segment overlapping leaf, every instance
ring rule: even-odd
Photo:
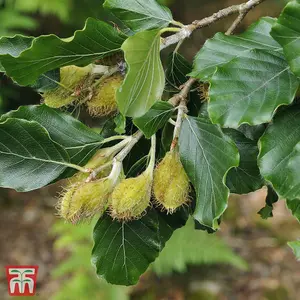
[[[240,154],[240,163],[238,167],[233,168],[228,172],[227,176],[226,185],[230,189],[231,193],[244,194],[252,192],[257,190],[264,185],[264,181],[260,173],[260,171],[257,165],[258,148],[256,142],[245,137],[241,132],[232,129],[228,129],[224,131],[229,137],[231,137],[237,146]]]
[[[14,57],[15,57],[19,56],[21,52],[22,52],[31,46],[32,40],[35,38],[31,37],[28,37],[20,35],[17,35],[13,37],[2,37],[0,40],[0,55],[3,55],[8,54]],[[4,73],[5,70],[1,64],[0,65],[0,71]]]
[[[201,118],[188,117],[184,120],[179,139],[179,148],[182,163],[188,176],[196,191],[197,196],[194,214],[194,218],[202,224],[210,227],[214,229],[218,228],[218,220],[225,210],[227,206],[229,191],[225,184],[227,172],[233,167],[237,167],[239,162],[239,157],[238,150],[231,139],[222,133],[219,127],[210,123],[207,119]]]
[[[141,274],[145,272],[148,267],[156,258],[164,247],[165,243],[171,236],[174,230],[184,225],[186,221],[187,216],[182,217],[177,214],[173,216],[164,216],[153,210],[147,213],[142,219],[129,222],[123,222],[113,221],[108,215],[100,218],[94,229],[94,240],[95,244],[92,253],[92,263],[95,265],[98,275],[106,279],[109,283],[121,285],[131,285],[136,284]]]
[[[74,65],[81,66],[89,64],[95,60],[120,51],[120,48],[126,37],[111,26],[104,22],[91,18],[89,18],[84,29],[76,32],[73,38],[65,39],[61,39],[54,35],[42,36],[37,38],[32,41],[32,45],[26,50],[21,52],[19,56],[15,57],[8,54],[0,56],[0,60],[7,74],[16,81],[19,85],[29,85],[34,83],[40,75],[50,70],[69,65]]]
[[[228,36],[222,33],[218,33],[211,39],[207,40],[205,44],[195,57],[193,69],[191,76],[203,80],[207,80],[212,76],[216,69],[216,67],[219,67],[238,57],[244,53],[254,49],[261,49],[277,51],[281,51],[281,46],[271,37],[270,32],[272,26],[276,21],[276,19],[266,17],[261,19],[255,23],[246,31],[240,35],[234,35]]]
[[[156,0],[149,0],[145,1],[141,0],[105,0],[104,7],[108,9],[119,19],[131,29],[134,31],[141,31],[156,28],[161,28],[168,27],[169,23],[173,21],[172,15],[169,9],[157,3]]]
[[[210,98],[208,109],[210,117],[213,123],[218,123],[225,127],[237,128],[243,123],[247,123],[251,125],[256,125],[268,122],[272,119],[274,112],[279,105],[289,104],[293,101],[299,86],[299,82],[295,75],[292,74],[286,61],[283,55],[274,51],[258,50],[252,50],[243,53],[238,57],[227,64],[217,69],[210,81],[211,85],[209,94]]]
[[[180,54],[178,52],[174,52],[169,55],[167,65],[166,75],[167,83],[171,86],[175,88],[179,89],[180,86],[186,82],[188,78],[187,75],[191,70],[192,68],[191,64]]]
[[[119,110],[123,115],[136,118],[145,114],[156,101],[160,100],[162,94],[164,90],[165,82],[165,77],[164,72],[160,58],[160,34],[158,30],[152,30],[138,33],[135,35],[128,38],[122,46],[128,66],[128,71],[123,84],[117,93],[117,99]]]
[[[17,191],[24,192],[40,188],[48,184],[54,180],[66,169],[69,162],[69,157],[66,151],[58,144],[51,139],[47,131],[38,122],[16,119],[8,119],[0,125],[0,186],[3,187],[16,189]]]
[[[21,106],[18,110],[9,112],[1,117],[0,122],[2,122],[9,118],[24,119],[30,121],[35,121],[40,124],[48,131],[51,138],[53,140],[65,148],[70,157],[71,163],[79,165],[84,165],[87,161],[94,153],[99,146],[101,145],[102,137],[94,132],[72,116],[59,110],[50,108],[45,105],[36,105],[31,106]]]
[[[261,137],[259,146],[260,148],[260,152],[258,161],[261,173],[265,179],[269,181],[280,196],[287,199],[295,199],[300,198],[300,184],[299,180],[300,176],[300,170],[295,163],[299,163],[300,152],[299,154],[300,130],[299,122],[300,118],[300,107],[297,105],[281,110],[275,117],[273,122],[268,128],[263,136]],[[291,157],[294,160],[292,164]]]
[[[266,199],[266,204],[258,213],[261,217],[263,219],[267,219],[271,217],[273,217],[273,204],[277,202],[279,198],[277,194],[271,186],[268,186],[268,191]]]
[[[291,69],[299,78],[300,76],[300,21],[300,0],[289,2],[280,16],[277,22],[273,26],[271,34],[274,38],[283,48],[285,56],[291,67]]]
[[[170,103],[161,101],[159,101],[154,104],[146,114],[138,118],[134,119],[134,123],[139,129],[143,131],[144,135],[148,138],[149,138],[165,125],[168,121],[172,115],[175,110],[175,109]]]

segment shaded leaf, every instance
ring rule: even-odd
[[[16,35],[13,37],[2,37],[0,40],[0,55],[3,55],[8,54],[14,57],[15,57],[19,56],[21,52],[22,52],[31,46],[33,38],[34,37],[28,37],[21,35]],[[1,64],[0,66],[0,70],[1,72],[5,72],[5,70]]]
[[[213,74],[217,68],[229,62],[233,59],[242,55],[246,55],[244,53],[254,49],[261,49],[277,51],[281,51],[281,46],[271,37],[270,32],[272,26],[276,21],[276,19],[266,17],[261,19],[248,28],[249,29],[240,35],[231,35],[229,36],[222,33],[217,33],[213,38],[206,41],[206,42],[194,59],[193,71],[191,72],[190,76],[204,80],[208,80]]]
[[[298,79],[292,74],[284,57],[280,53],[261,50],[251,50],[236,58],[227,64],[217,69],[210,82],[210,100],[208,108],[210,117],[213,123],[218,123],[225,127],[237,128],[243,123],[247,123],[251,125],[256,125],[268,122],[272,119],[274,112],[280,105],[290,104],[294,100],[299,84]]]
[[[84,66],[96,60],[120,51],[120,48],[126,37],[118,32],[111,26],[104,22],[92,18],[88,18],[84,29],[75,32],[74,37],[66,39],[61,39],[54,35],[42,36],[34,39],[31,47],[21,53],[16,57],[7,54],[0,56],[0,60],[6,71],[7,75],[14,79],[19,85],[29,85],[34,83],[40,75],[50,70],[69,65]]]
[[[9,118],[24,119],[30,121],[36,121],[48,131],[52,140],[64,147],[70,157],[71,163],[79,165],[84,165],[100,146],[103,139],[101,135],[99,135],[70,115],[57,109],[53,109],[45,105],[34,105],[30,106],[21,106],[18,110],[9,112],[1,117],[0,122],[2,122]]]
[[[300,19],[300,0],[289,2],[278,19],[274,25],[272,29],[271,34],[276,41],[283,47],[284,54],[287,60],[290,65],[292,71],[300,78],[300,25],[299,27]]]
[[[95,244],[92,253],[92,263],[95,265],[98,275],[104,278],[109,283],[121,285],[131,285],[136,284],[141,274],[143,274],[151,263],[155,260],[165,245],[165,243],[171,236],[174,230],[184,225],[186,220],[174,215],[169,217],[160,214],[153,210],[147,213],[142,219],[129,222],[122,222],[114,221],[107,215],[99,219],[94,229],[94,240]]]
[[[277,194],[271,186],[268,186],[268,191],[266,199],[266,204],[258,213],[261,217],[263,219],[267,219],[271,217],[273,217],[273,204],[277,202],[279,198]]]
[[[260,173],[260,171],[257,165],[257,158],[259,151],[256,142],[249,139],[244,136],[241,132],[232,129],[228,129],[223,132],[231,137],[237,146],[240,154],[240,163],[238,167],[233,168],[228,172],[227,176],[226,185],[230,189],[231,193],[242,194],[246,194],[255,191],[259,189],[264,185],[264,181]]]
[[[177,52],[172,52],[168,57],[166,75],[167,82],[169,85],[178,89],[180,86],[186,82],[188,78],[187,74],[192,70],[192,66],[182,55]]]
[[[108,9],[119,19],[131,29],[134,31],[142,31],[155,28],[161,28],[168,27],[169,23],[173,21],[172,15],[169,9],[159,4],[154,0],[143,1],[139,0],[106,0],[103,7]]]
[[[0,176],[0,186],[14,189],[20,192],[29,191],[40,188],[48,184],[54,180],[68,167],[69,157],[66,151],[58,144],[52,141],[47,131],[41,125],[36,122],[18,119],[8,119],[0,125],[0,167],[1,171]]]
[[[258,158],[258,162],[262,176],[271,183],[275,190],[281,198],[292,199],[300,198],[300,184],[299,180],[300,176],[300,168],[293,168],[294,164],[290,164],[291,158],[296,158],[300,155],[295,146],[300,142],[300,129],[299,125],[300,107],[296,105],[281,110],[275,117],[273,121],[269,126],[259,142],[260,153]]]
[[[135,35],[128,38],[122,46],[128,67],[128,71],[122,86],[117,93],[117,99],[119,110],[123,115],[135,118],[139,117],[146,113],[156,101],[160,100],[162,94],[164,90],[165,82],[165,77],[164,72],[160,58],[160,34],[158,30],[152,30],[138,33]]]
[[[171,117],[175,109],[170,103],[161,101],[159,101],[154,104],[146,114],[138,118],[134,118],[134,124],[143,132],[147,139],[148,138],[149,138],[165,125]]]
[[[50,71],[49,71],[44,74],[40,75],[36,82],[32,85],[31,86],[31,87],[39,92],[45,92],[54,89],[58,86],[58,84],[60,81],[60,69],[55,69]]]
[[[226,176],[227,172],[233,167],[237,167],[239,162],[239,157],[238,150],[230,138],[223,134],[219,127],[210,123],[208,120],[200,117],[196,118],[187,116],[184,120],[179,139],[179,148],[182,163],[188,176],[196,191],[197,197],[195,210],[193,215],[196,220],[203,225],[216,229],[218,228],[218,220],[225,210],[227,206],[229,191],[225,184]]]

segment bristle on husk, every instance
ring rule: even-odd
[[[154,171],[153,192],[156,200],[156,204],[169,213],[174,213],[177,209],[188,201],[189,187],[189,181],[184,169],[182,165],[177,151],[173,151],[167,153],[162,161],[157,166]]]
[[[112,193],[111,202],[110,213],[113,218],[122,221],[129,221],[134,219],[138,219],[142,217],[150,203],[151,194],[152,180],[151,176],[146,172],[135,178],[130,178],[122,180],[116,187]]]

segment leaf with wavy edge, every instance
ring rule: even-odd
[[[282,51],[281,46],[271,37],[270,32],[272,26],[276,21],[276,19],[264,17],[249,27],[247,31],[239,35],[231,35],[229,36],[222,33],[217,33],[212,39],[208,39],[196,56],[194,60],[193,70],[190,74],[190,76],[203,80],[208,80],[213,74],[217,68],[225,64],[244,53],[254,49],[261,49],[277,51]]]
[[[141,130],[142,130],[146,138],[149,138],[165,125],[171,117],[175,109],[170,103],[162,101],[159,101],[154,104],[146,114],[140,117],[133,120],[135,125]]]
[[[134,31],[142,31],[151,29],[156,28],[161,28],[168,27],[169,23],[173,21],[172,15],[170,11],[167,7],[161,5],[154,0],[146,0],[148,1],[140,0],[106,0],[103,7],[108,9],[119,19],[131,29]]]
[[[7,119],[4,123],[0,123],[0,187],[12,188],[20,192],[29,191],[40,188],[48,184],[57,178],[66,168],[70,166],[69,161],[69,156],[63,147],[51,140],[48,132],[41,125],[36,122],[18,119]]]
[[[180,211],[172,215],[167,216],[153,210],[151,210],[141,219],[128,222],[119,222],[106,215],[99,219],[94,229],[94,247],[92,253],[92,262],[96,269],[98,275],[105,279],[109,283],[121,285],[132,285],[137,283],[140,276],[146,271],[150,264],[156,259],[160,252],[164,247],[166,242],[171,236],[174,230],[181,227],[185,224],[187,217],[185,213]]]
[[[100,146],[103,139],[103,137],[96,133],[79,121],[71,116],[70,114],[62,112],[58,109],[54,109],[44,105],[33,105],[29,106],[22,106],[17,109],[19,110],[12,111],[0,117],[0,122],[2,122],[9,118],[24,119],[30,121],[36,121],[48,131],[51,138],[53,140],[65,148],[70,157],[72,163],[80,166],[84,165]]]
[[[300,0],[289,2],[283,11],[278,20],[274,25],[272,29],[271,34],[276,41],[283,47],[284,54],[287,60],[290,65],[292,71],[300,78],[300,25]]]
[[[154,103],[160,99],[164,90],[165,82],[165,76],[162,64],[160,58],[160,43],[161,39],[159,30],[152,30],[138,33],[135,35],[128,38],[122,46],[128,67],[128,71],[122,86],[117,93],[117,101],[120,112],[126,116],[136,118],[145,114],[151,107]]]
[[[260,152],[258,158],[258,162],[262,176],[271,183],[274,188],[281,198],[292,199],[300,198],[300,184],[299,180],[300,176],[299,160],[300,156],[299,148],[300,136],[300,128],[299,124],[300,114],[300,107],[296,105],[281,110],[275,117],[273,121],[269,126],[264,134],[260,139],[259,144]]]
[[[213,125],[206,119],[200,117],[196,118],[187,116],[183,123],[179,139],[179,149],[182,163],[188,176],[196,191],[196,207],[193,215],[196,220],[203,225],[216,229],[219,227],[218,220],[224,212],[226,208],[229,194],[229,190],[225,184],[227,172],[233,167],[237,167],[239,163],[239,154],[237,148],[231,139],[222,132],[218,125]]]
[[[238,128],[241,124],[245,123],[253,125],[269,122],[272,118],[275,111],[279,106],[290,104],[294,99],[299,85],[299,81],[291,71],[283,55],[274,51],[258,50],[251,50],[230,61],[229,63],[217,69],[210,81],[211,84],[209,94],[210,100],[208,106],[209,115],[213,123],[218,123],[223,127]]]
[[[116,29],[104,22],[89,17],[83,30],[76,31],[73,37],[66,39],[61,39],[55,35],[40,36],[32,41],[31,47],[22,52],[16,57],[7,54],[0,56],[0,61],[5,69],[8,76],[14,79],[19,85],[29,85],[34,83],[41,74],[54,69],[69,65],[74,65],[81,66],[86,65],[96,60],[120,51],[121,46],[126,38],[125,34],[118,33]]]

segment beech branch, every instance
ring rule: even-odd
[[[225,34],[230,35],[234,31],[244,18],[248,12],[266,0],[249,0],[249,1],[239,5],[234,5],[221,10],[218,12],[210,16],[200,20],[195,20],[192,24],[184,26],[179,32],[168,37],[164,39],[161,46],[161,50],[171,45],[179,42],[189,37],[195,30],[203,28],[208,26],[218,21],[234,14],[240,14]]]
[[[194,78],[190,78],[186,83],[181,86],[181,91],[177,94],[172,97],[168,102],[174,106],[178,106],[178,112],[173,135],[173,139],[170,150],[173,151],[176,147],[177,145],[184,114],[187,113],[187,106],[186,108],[187,102],[187,98],[191,89],[193,85],[193,84],[198,80]]]

